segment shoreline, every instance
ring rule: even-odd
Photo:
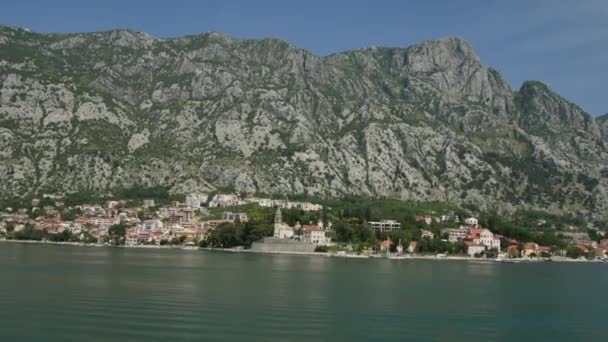
[[[245,253],[267,255],[285,255],[308,256],[327,257],[343,259],[379,259],[400,261],[415,260],[454,261],[463,261],[481,263],[509,263],[513,264],[524,263],[550,263],[554,262],[565,263],[608,263],[608,260],[602,260],[572,259],[564,257],[553,257],[548,260],[523,258],[513,259],[490,259],[474,258],[462,256],[452,256],[438,257],[435,255],[406,255],[402,256],[362,255],[348,254],[340,255],[335,253],[325,252],[305,252],[289,251],[263,252],[240,248],[220,248],[189,246],[180,246],[140,245],[120,245],[90,244],[79,242],[61,242],[26,240],[16,240],[0,239],[1,242],[41,245],[64,246],[82,247],[105,248],[122,248],[145,249],[167,249],[191,251],[217,252],[232,253]]]

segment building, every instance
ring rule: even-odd
[[[321,246],[329,245],[331,242],[330,238],[326,236],[326,232],[318,226],[314,225],[302,225],[302,241],[313,244]]]
[[[200,209],[202,205],[207,203],[208,201],[208,194],[204,193],[192,193],[186,197],[186,206],[193,209]]]
[[[500,252],[500,239],[494,236],[490,230],[483,228],[470,229],[468,238],[466,239],[480,245],[487,247],[489,249],[496,249]]]
[[[144,199],[142,204],[144,208],[150,208],[155,206],[155,201],[152,199]]]
[[[386,254],[390,252],[390,250],[391,246],[395,244],[394,242],[388,239],[387,240],[381,241],[380,244],[380,252]]]
[[[401,224],[398,222],[394,220],[382,220],[380,221],[372,221],[368,222],[373,230],[380,231],[380,232],[397,230],[401,229]]]
[[[275,215],[274,228],[274,235],[272,235],[276,238],[283,239],[289,239],[293,237],[294,235],[294,229],[283,222],[282,217],[281,209],[279,208],[278,207]]]
[[[209,203],[209,208],[220,207],[236,206],[246,204],[246,202],[241,200],[237,195],[231,194],[216,194],[213,198]]]
[[[465,243],[467,247],[467,253],[470,257],[474,257],[480,255],[481,253],[485,251],[486,247],[473,241],[465,241]]]
[[[408,246],[407,251],[410,253],[414,253],[416,251],[417,247],[417,241],[411,241]]]
[[[416,216],[415,218],[416,222],[423,222],[429,225],[432,223],[433,219],[431,216],[425,215],[427,216]]]
[[[238,220],[241,222],[247,222],[248,220],[248,218],[247,213],[240,213],[224,212],[222,215],[222,219],[225,220],[230,220],[234,221]]]
[[[466,218],[464,221],[465,224],[470,226],[474,226],[478,225],[478,219],[474,217],[468,217],[470,218]]]
[[[442,234],[447,234],[448,236],[448,241],[452,243],[454,243],[460,240],[465,240],[468,234],[468,230],[463,228],[445,228],[447,229],[442,229]]]
[[[159,231],[163,229],[163,224],[161,220],[156,220],[158,219],[154,220],[144,220],[142,224],[142,228],[145,230],[152,231]]]
[[[421,232],[421,238],[426,238],[433,239],[434,237],[434,233],[433,233],[429,230],[422,229]]]
[[[522,248],[521,253],[523,257],[528,257],[534,254],[535,255],[536,255],[538,247],[539,246],[535,243],[531,242],[527,243],[525,243]]]
[[[163,207],[159,209],[159,215],[164,218],[168,220],[171,224],[177,224],[190,223],[193,218],[193,210],[190,208],[183,208],[172,206],[168,207]]]

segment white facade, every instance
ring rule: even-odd
[[[143,202],[143,207],[146,208],[154,207],[155,205],[155,201],[152,199],[144,199]]]
[[[216,207],[221,207],[236,206],[246,204],[246,202],[241,200],[237,195],[231,194],[216,194],[213,198],[209,203],[209,207],[211,208]]]
[[[459,241],[459,240],[463,240],[467,237],[468,231],[467,229],[459,228],[448,228],[442,230],[442,233],[447,233],[448,235],[448,241],[453,243]]]
[[[200,209],[202,204],[206,204],[208,201],[208,195],[205,193],[192,193],[186,197],[186,206],[187,206],[193,209]]]
[[[482,253],[484,250],[485,252],[485,246],[477,244],[467,244],[467,253],[470,257],[474,257],[476,253],[477,254]]]
[[[325,231],[318,229],[320,230],[305,230],[303,233],[303,237],[302,237],[304,242],[311,243],[317,245],[327,245],[331,243],[331,240],[325,235]]]
[[[479,236],[473,240],[476,244],[479,244],[484,246],[490,249],[496,248],[499,252],[500,250],[500,239],[496,238],[491,231],[487,229],[483,229],[479,234]]]
[[[466,225],[475,226],[473,225],[478,225],[478,219],[474,217],[468,217],[470,218],[466,218],[464,222],[465,222]]]
[[[372,221],[368,222],[370,225],[372,229],[382,232],[387,231],[398,230],[401,228],[401,224],[398,222],[394,220],[384,220],[380,221]]]

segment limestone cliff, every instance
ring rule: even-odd
[[[496,70],[483,66],[471,46],[462,38],[448,37],[403,48],[373,48],[356,50],[320,57],[278,39],[238,40],[217,32],[166,40],[127,30],[78,34],[40,34],[3,26],[0,30],[0,170],[0,192],[3,197],[48,191],[108,190],[134,184],[171,186],[174,192],[231,188],[242,192],[299,193],[333,196],[350,193],[408,199],[449,201],[508,211],[517,207],[540,208],[563,212],[600,212],[608,207],[607,119],[595,119],[539,82],[526,82],[518,91],[511,88]]]

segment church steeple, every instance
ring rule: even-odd
[[[280,208],[281,207],[278,207],[275,216],[275,221],[273,222],[278,223],[283,223],[282,218],[282,214]]]

